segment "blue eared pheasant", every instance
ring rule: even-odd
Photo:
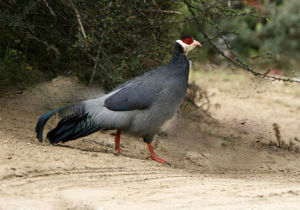
[[[185,96],[188,84],[189,70],[190,66],[187,54],[197,46],[201,46],[201,44],[188,35],[176,41],[174,54],[169,63],[146,73],[122,84],[109,93],[98,98],[88,100],[71,105],[51,110],[40,117],[37,123],[35,131],[40,142],[43,142],[43,130],[46,123],[50,117],[57,113],[61,118],[56,127],[48,132],[47,137],[51,144],[73,140],[89,135],[100,130],[111,130],[116,129],[115,144],[117,152],[120,153],[120,134],[124,132],[135,136],[142,137],[145,143],[147,143],[150,154],[150,158],[160,163],[167,163],[166,161],[156,156],[151,145],[154,136],[165,122],[172,117],[179,107]]]

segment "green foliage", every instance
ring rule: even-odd
[[[201,0],[191,1],[187,0],[191,5],[196,14],[195,16],[200,24],[200,28],[209,36],[208,38],[217,46],[222,50],[226,50],[228,47],[224,41],[227,40],[234,52],[238,52],[245,56],[244,52],[248,53],[249,48],[244,49],[244,40],[249,46],[253,45],[252,40],[245,41],[243,37],[249,38],[248,34],[252,32],[253,23],[254,27],[257,21],[257,17],[256,11],[247,7],[240,1],[230,1],[232,2],[230,6],[228,6],[228,1],[223,1],[213,0],[209,1]],[[205,38],[199,29],[199,27],[194,22],[193,16],[190,15],[190,11],[184,6],[181,10],[189,17],[184,19],[184,23],[180,27],[180,31],[193,35],[198,40],[205,40]],[[205,48],[202,48],[200,54],[198,54],[198,60],[206,61],[207,59],[211,59],[215,61],[218,54],[209,43],[204,43]]]
[[[38,71],[34,69],[29,65],[23,62],[23,60],[19,58],[15,58],[11,59],[6,59],[1,61],[0,66],[0,93],[5,91],[6,88],[21,90],[28,86],[30,86],[45,79],[45,75]]]
[[[299,52],[300,48],[300,30],[298,26],[300,21],[300,2],[296,0],[291,0],[287,1],[284,1],[280,4],[271,3],[266,5],[260,12],[260,16],[242,16],[235,18],[224,19],[220,24],[222,28],[225,28],[230,31],[234,31],[237,33],[226,33],[226,38],[230,40],[233,49],[245,58],[246,57],[255,57],[260,56],[259,63],[270,66],[274,65],[287,67],[289,63],[292,63],[300,58]],[[250,8],[245,8],[246,12]],[[259,62],[256,58],[255,63]]]
[[[202,24],[205,31],[218,47],[225,52],[228,48],[226,40],[232,51],[243,59],[256,65],[271,67],[290,67],[289,64],[296,63],[300,56],[299,52],[300,48],[300,30],[299,26],[300,18],[300,1],[296,0],[286,0],[262,4],[260,10],[256,10],[252,7],[244,4],[240,1],[232,1],[231,8],[225,3],[228,1],[205,1],[200,0],[196,1],[192,1],[195,8],[197,8],[197,15],[198,19]],[[189,31],[194,34],[201,34],[196,26],[191,24],[183,26],[183,31]],[[215,61],[218,54],[211,47],[207,46],[206,53],[207,57]],[[257,59],[248,59],[253,57]],[[203,38],[199,35],[199,39]]]
[[[74,74],[87,83],[91,80],[91,76],[95,73],[94,81],[99,82],[107,89],[111,89],[118,84],[162,63],[172,51],[174,40],[184,34],[188,34],[200,41],[205,39],[201,30],[205,32],[216,46],[225,52],[229,46],[232,51],[246,60],[250,57],[256,57],[264,55],[273,55],[272,63],[279,65],[287,63],[292,60],[298,60],[300,47],[300,30],[298,26],[300,19],[300,2],[296,0],[277,1],[277,4],[268,3],[259,12],[240,1],[229,1],[233,3],[228,7],[228,1],[210,0],[187,0],[183,1],[177,0],[166,1],[162,0],[127,1],[115,0],[111,1],[107,0],[98,1],[86,0],[44,0],[40,1],[32,0],[23,1],[19,0],[0,1],[0,66],[1,70],[0,87],[8,86],[9,84],[18,85],[40,81],[37,76],[46,77],[53,77],[59,74]],[[192,56],[196,56],[198,60],[205,61],[210,58],[216,62],[220,61],[218,54],[208,43],[204,43],[204,47],[199,51],[193,52]],[[197,19],[202,29],[195,25],[194,20],[186,6],[187,1],[191,3]],[[178,11],[175,15],[169,10]],[[253,62],[259,63],[257,59]],[[30,71],[25,69],[31,67]]]
[[[268,8],[268,11],[270,15],[270,18],[266,25],[259,31],[259,35],[261,47],[261,51],[266,52],[270,52],[274,54],[277,61],[284,63],[285,62],[296,60],[300,59],[300,29],[299,25],[300,21],[300,1],[296,0],[285,0],[283,4],[277,7],[274,5]]]
[[[13,76],[12,72],[22,71],[22,66],[31,66],[34,71],[45,73],[51,77],[63,73],[77,74],[83,81],[89,82],[97,56],[98,58],[95,79],[108,89],[112,88],[116,85],[149,69],[162,61],[172,45],[169,39],[169,32],[171,25],[159,24],[160,21],[169,19],[170,15],[158,11],[173,9],[176,5],[176,1],[151,0],[145,1],[125,1],[117,0],[111,1],[73,0],[75,7],[79,13],[83,28],[79,27],[78,18],[70,0],[37,1],[33,0],[24,1],[18,0],[12,0],[0,3],[0,64],[2,64],[2,72],[6,71],[6,76]],[[7,51],[19,51],[21,61],[10,65],[13,59]],[[84,30],[86,37],[82,36]]]

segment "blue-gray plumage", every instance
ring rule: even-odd
[[[48,132],[47,137],[52,144],[74,140],[78,138],[83,137],[102,129],[108,130],[111,129],[117,129],[116,141],[116,149],[120,152],[119,144],[121,132],[125,132],[135,136],[141,137],[147,143],[151,154],[150,158],[161,163],[167,162],[157,157],[154,153],[151,144],[154,136],[165,122],[172,117],[180,105],[185,96],[188,83],[189,69],[189,62],[186,56],[188,52],[201,44],[188,36],[176,41],[175,48],[175,52],[170,62],[167,64],[126,82],[116,88],[111,92],[101,97],[85,101],[50,111],[40,117],[36,126],[37,137],[42,143],[43,137],[43,130],[46,123],[51,116],[57,113],[61,118],[57,126]]]

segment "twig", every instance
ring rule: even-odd
[[[90,78],[89,85],[90,87],[94,79],[95,74],[98,64],[99,55],[100,55],[101,44],[99,44],[97,52],[97,54],[96,58],[94,62],[94,68]]]
[[[228,0],[227,6],[230,8],[231,6],[231,0]]]
[[[49,10],[51,14],[55,17],[56,17],[56,15],[46,0],[43,0],[46,6]]]
[[[106,22],[103,26],[103,31],[101,35],[101,40],[98,46],[98,48],[96,58],[95,58],[89,54],[87,55],[94,60],[94,68],[91,75],[89,83],[89,87],[93,83],[94,77],[98,66],[100,66],[100,68],[106,72],[107,72],[103,65],[99,64],[99,59],[101,47],[103,43],[104,39],[104,36],[105,32],[108,33],[111,31],[109,30],[105,30],[106,28]],[[108,6],[109,9],[112,7],[112,1],[111,1]],[[104,50],[102,48],[102,53],[104,56],[106,55]],[[111,64],[112,64],[110,60],[108,59]],[[109,13],[110,10],[108,10]]]
[[[173,14],[180,14],[181,16],[182,13],[176,11],[168,10],[161,10],[147,9],[142,9],[141,11],[141,9],[138,11],[145,12],[156,12],[160,13]]]
[[[84,29],[82,24],[81,17],[79,12],[76,8],[72,0],[69,0],[70,3],[76,15],[78,22],[79,25],[84,38],[85,38],[87,37]]]
[[[106,68],[98,62],[98,60],[83,48],[79,48],[81,52],[85,53],[88,57],[90,59],[96,63],[97,63],[97,68],[99,66],[105,73],[108,72]],[[110,75],[106,75],[109,77],[110,77]]]
[[[277,146],[281,148],[282,147],[286,144],[285,143],[281,138],[281,136],[279,126],[277,123],[273,123],[273,128],[277,142]]]
[[[96,62],[96,58],[93,56],[83,48],[79,48],[81,52],[85,53],[88,57],[89,58],[93,61]]]
[[[240,60],[238,56],[233,57],[235,58],[230,58],[224,54],[224,52],[218,47],[214,44],[211,38],[207,35],[202,27],[202,26],[198,20],[196,15],[193,9],[192,10],[193,7],[190,2],[187,1],[189,0],[183,0],[183,1],[186,5],[187,6],[189,11],[194,19],[195,22],[198,27],[199,30],[210,45],[221,55],[226,59],[235,65],[240,67],[245,70],[251,73],[255,76],[259,76],[260,77],[278,81],[289,82],[300,83],[300,80],[296,79],[279,77],[267,75],[264,73],[256,72],[242,61]],[[234,56],[234,51],[233,53],[229,46],[229,48],[228,48],[230,51]],[[225,43],[228,42],[226,41],[225,41]]]
[[[271,70],[270,68],[263,74],[263,78],[264,78],[268,75]]]
[[[161,9],[158,4],[157,4],[155,0],[152,0],[153,3],[160,11]]]

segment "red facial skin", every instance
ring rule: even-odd
[[[182,39],[183,42],[188,45],[192,44],[194,41],[192,38],[189,37],[187,38]]]

